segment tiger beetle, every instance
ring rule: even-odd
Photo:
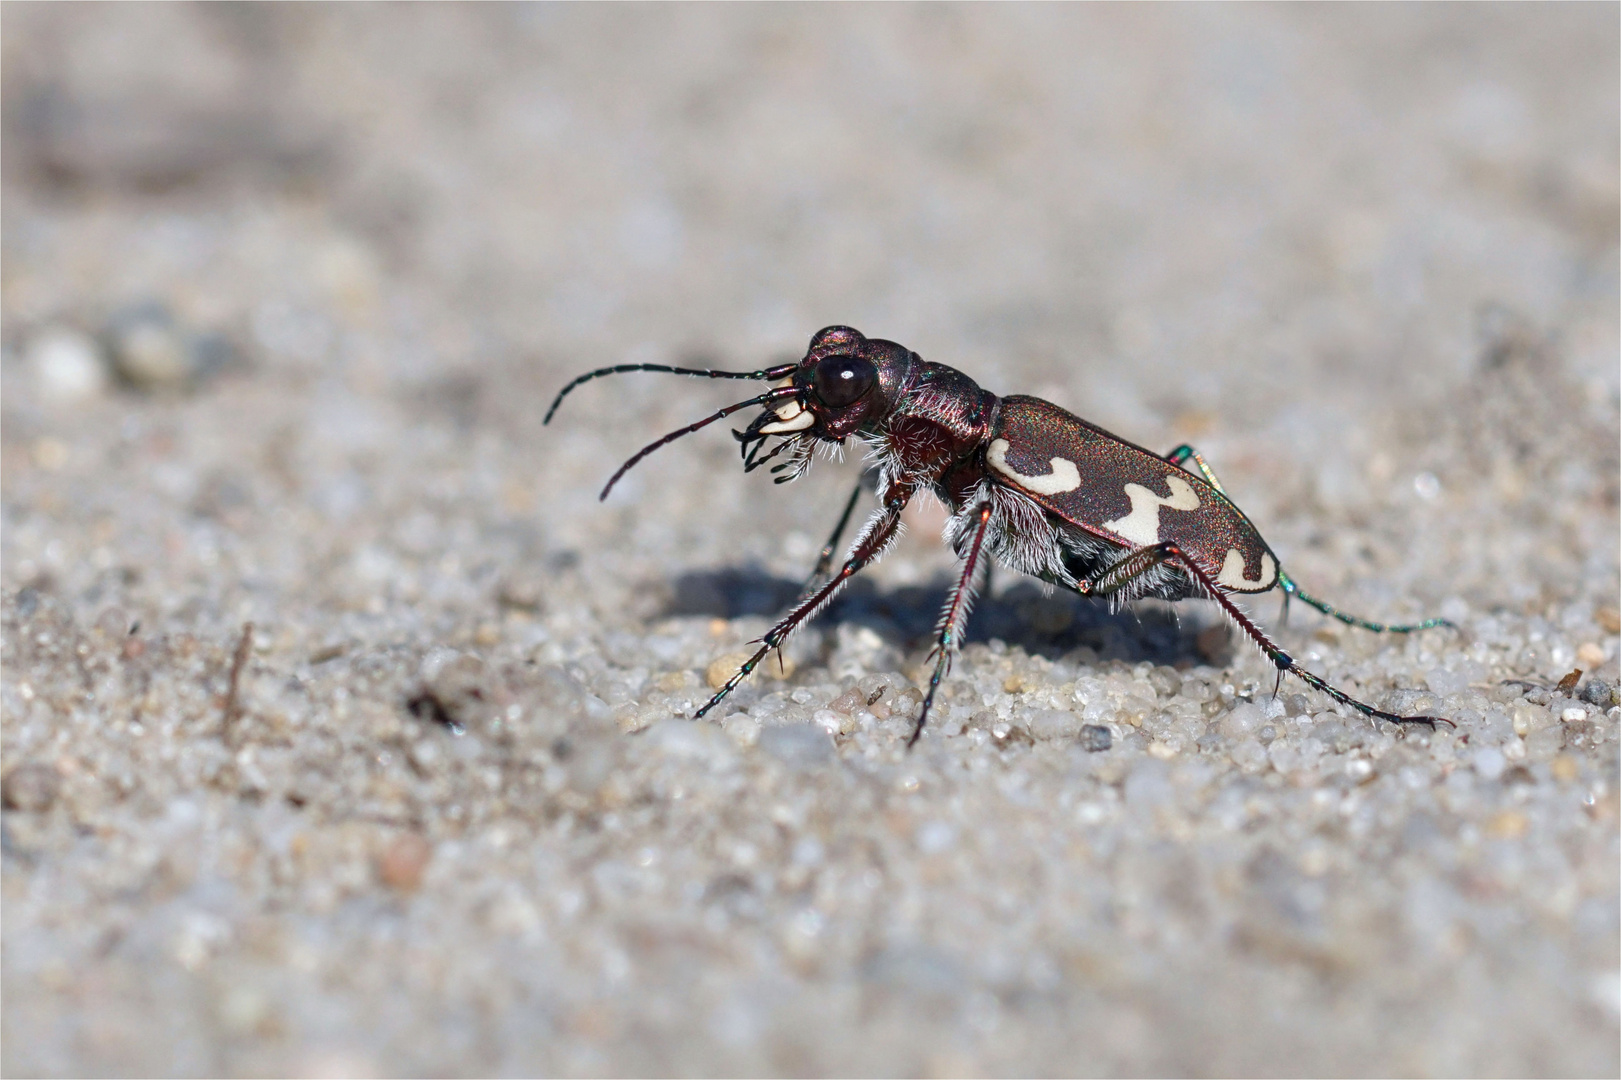
[[[1444,618],[1390,626],[1354,617],[1301,590],[1198,452],[1186,444],[1161,457],[1035,396],[995,396],[952,367],[930,362],[895,342],[867,338],[853,328],[833,325],[816,333],[803,360],[755,371],[731,372],[653,364],[621,364],[582,374],[562,388],[545,416],[548,424],[566,395],[582,383],[605,375],[649,371],[714,378],[786,382],[660,438],[626,460],[601,491],[603,500],[627,471],[658,448],[747,408],[765,407],[737,437],[747,472],[783,457],[771,470],[780,484],[804,475],[818,443],[840,444],[853,435],[866,444],[878,481],[879,508],[867,521],[836,574],[831,559],[861,493],[859,481],[795,606],[759,640],[759,648],[693,717],[706,715],[858,572],[881,556],[897,536],[903,509],[920,490],[932,491],[951,511],[943,537],[963,562],[936,627],[930,683],[908,745],[917,743],[962,634],[985,558],[1085,597],[1106,597],[1115,608],[1139,598],[1212,600],[1276,666],[1279,686],[1285,672],[1367,716],[1402,724],[1453,724],[1442,717],[1397,715],[1359,701],[1299,665],[1231,599],[1282,589],[1285,615],[1291,597],[1349,625],[1377,632],[1404,633],[1450,624]]]

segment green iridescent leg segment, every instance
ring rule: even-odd
[[[1183,443],[1164,456],[1165,460],[1179,467],[1185,467],[1185,463],[1190,459],[1196,464],[1197,470],[1208,483],[1224,496],[1227,494],[1219,479],[1200,453],[1193,446]]]
[[[1455,624],[1445,618],[1433,618],[1410,624],[1384,624],[1368,620],[1343,612],[1326,602],[1303,592],[1293,580],[1280,570],[1277,583],[1283,589],[1286,603],[1292,597],[1346,624],[1376,632],[1404,634],[1439,627],[1457,628]]]

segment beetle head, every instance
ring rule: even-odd
[[[793,381],[803,391],[806,406],[817,416],[816,436],[833,442],[861,430],[873,430],[882,423],[904,391],[916,359],[915,354],[895,342],[867,338],[851,327],[833,326],[816,333]]]
[[[773,406],[774,420],[763,417],[754,430],[761,435],[787,435],[800,432],[820,441],[837,442],[863,429],[872,430],[882,423],[905,388],[915,355],[895,342],[866,338],[852,327],[834,326],[818,331],[788,384],[798,391],[794,398]]]
[[[808,468],[812,449],[818,443],[839,444],[852,433],[878,431],[904,392],[917,356],[894,342],[866,338],[852,327],[834,326],[823,329],[813,337],[806,354],[779,389],[793,394],[768,406],[745,431],[734,433],[742,444],[746,468],[751,471],[787,450],[787,461],[771,469],[781,483],[796,478]],[[767,436],[776,436],[784,441],[762,456]]]

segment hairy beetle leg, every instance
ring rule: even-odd
[[[935,667],[914,730],[907,743],[908,749],[916,744],[924,728],[938,687],[950,667],[952,656],[959,642],[963,624],[971,606],[973,582],[979,563],[992,512],[992,504],[987,501],[978,507],[973,535],[959,577],[940,618],[935,648]]]
[[[850,578],[879,557],[896,535],[902,510],[912,494],[912,488],[901,488],[892,493],[864,531],[842,568],[829,582],[811,596],[803,600],[762,638],[760,647],[705,705],[693,715],[695,720],[704,716],[736,688],[771,650],[778,649],[799,626],[823,607]]]
[[[1214,600],[1282,673],[1290,673],[1331,698],[1368,716],[1401,724],[1424,724],[1433,728],[1438,723],[1456,726],[1450,719],[1428,716],[1403,716],[1378,709],[1352,697],[1301,667],[1225,595],[1218,585],[1174,543],[1167,542],[1136,549],[1099,572],[1090,582],[1093,595],[1107,595],[1122,588],[1135,578],[1163,563],[1172,563],[1196,580],[1208,599]]]

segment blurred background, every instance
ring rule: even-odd
[[[229,395],[263,428],[338,444],[324,476],[294,471],[317,507],[376,502],[376,478],[360,457],[399,454],[405,433],[442,429],[526,517],[543,510],[548,544],[581,544],[603,518],[584,496],[642,440],[730,399],[727,389],[634,376],[583,391],[544,438],[533,421],[569,373],[622,360],[757,365],[798,355],[815,328],[843,321],[963,369],[993,391],[1037,393],[1150,447],[1196,436],[1223,452],[1224,467],[1270,474],[1240,501],[1268,521],[1267,486],[1297,485],[1278,500],[1382,504],[1436,462],[1384,461],[1389,487],[1358,462],[1389,442],[1388,417],[1414,437],[1472,375],[1497,322],[1558,336],[1572,378],[1601,412],[1616,400],[1616,163],[1613,12],[1585,7],[1177,9],[568,7],[17,6],[6,13],[4,300],[8,446],[93,415],[96,427],[135,414],[156,390]],[[704,475],[702,499],[745,521],[749,556],[769,559],[773,534],[831,516],[843,479],[788,497],[742,480],[717,429],[642,467],[617,499],[644,544],[703,542],[677,526],[694,494],[671,477]]]
[[[1494,610],[1554,619],[1555,604],[1614,605],[1618,410],[1618,10],[1613,4],[1057,6],[8,4],[3,7],[3,202],[0,206],[4,587],[13,621],[50,606],[82,625],[181,634],[225,655],[251,619],[267,664],[399,648],[512,649],[556,663],[647,649],[649,619],[766,614],[813,560],[857,470],[847,459],[788,489],[743,476],[721,425],[660,451],[599,506],[595,492],[620,461],[650,439],[743,395],[734,387],[637,374],[580,389],[549,429],[539,419],[567,376],[609,363],[702,363],[737,369],[797,358],[818,327],[843,322],[963,370],[993,392],[1040,394],[1147,447],[1196,442],[1302,583],[1374,617]],[[482,1059],[351,1047],[335,1058],[211,1057],[186,1023],[158,1050],[134,974],[73,1000],[28,992],[61,948],[28,953],[7,917],[7,1014],[34,997],[27,1034],[7,1020],[7,1071],[440,1068]],[[829,1058],[801,1057],[510,1057],[571,1072],[692,1067],[918,1069],[923,1058]],[[909,539],[873,575],[888,590],[933,583],[950,567],[925,506]],[[1503,1070],[1588,1064],[1517,1046]],[[64,1018],[89,1000],[114,1018],[88,1036]],[[1123,1053],[1110,1068],[1176,1069],[1179,1060]],[[1003,1067],[1063,1073],[1065,1058],[1035,1056]],[[1235,1050],[1223,1069],[1278,1067]],[[184,981],[150,991],[168,1003],[192,993]],[[1543,678],[1567,657],[1542,645]],[[1350,1071],[1420,1068],[1409,1057]],[[1464,1054],[1440,1070],[1492,1067]]]

